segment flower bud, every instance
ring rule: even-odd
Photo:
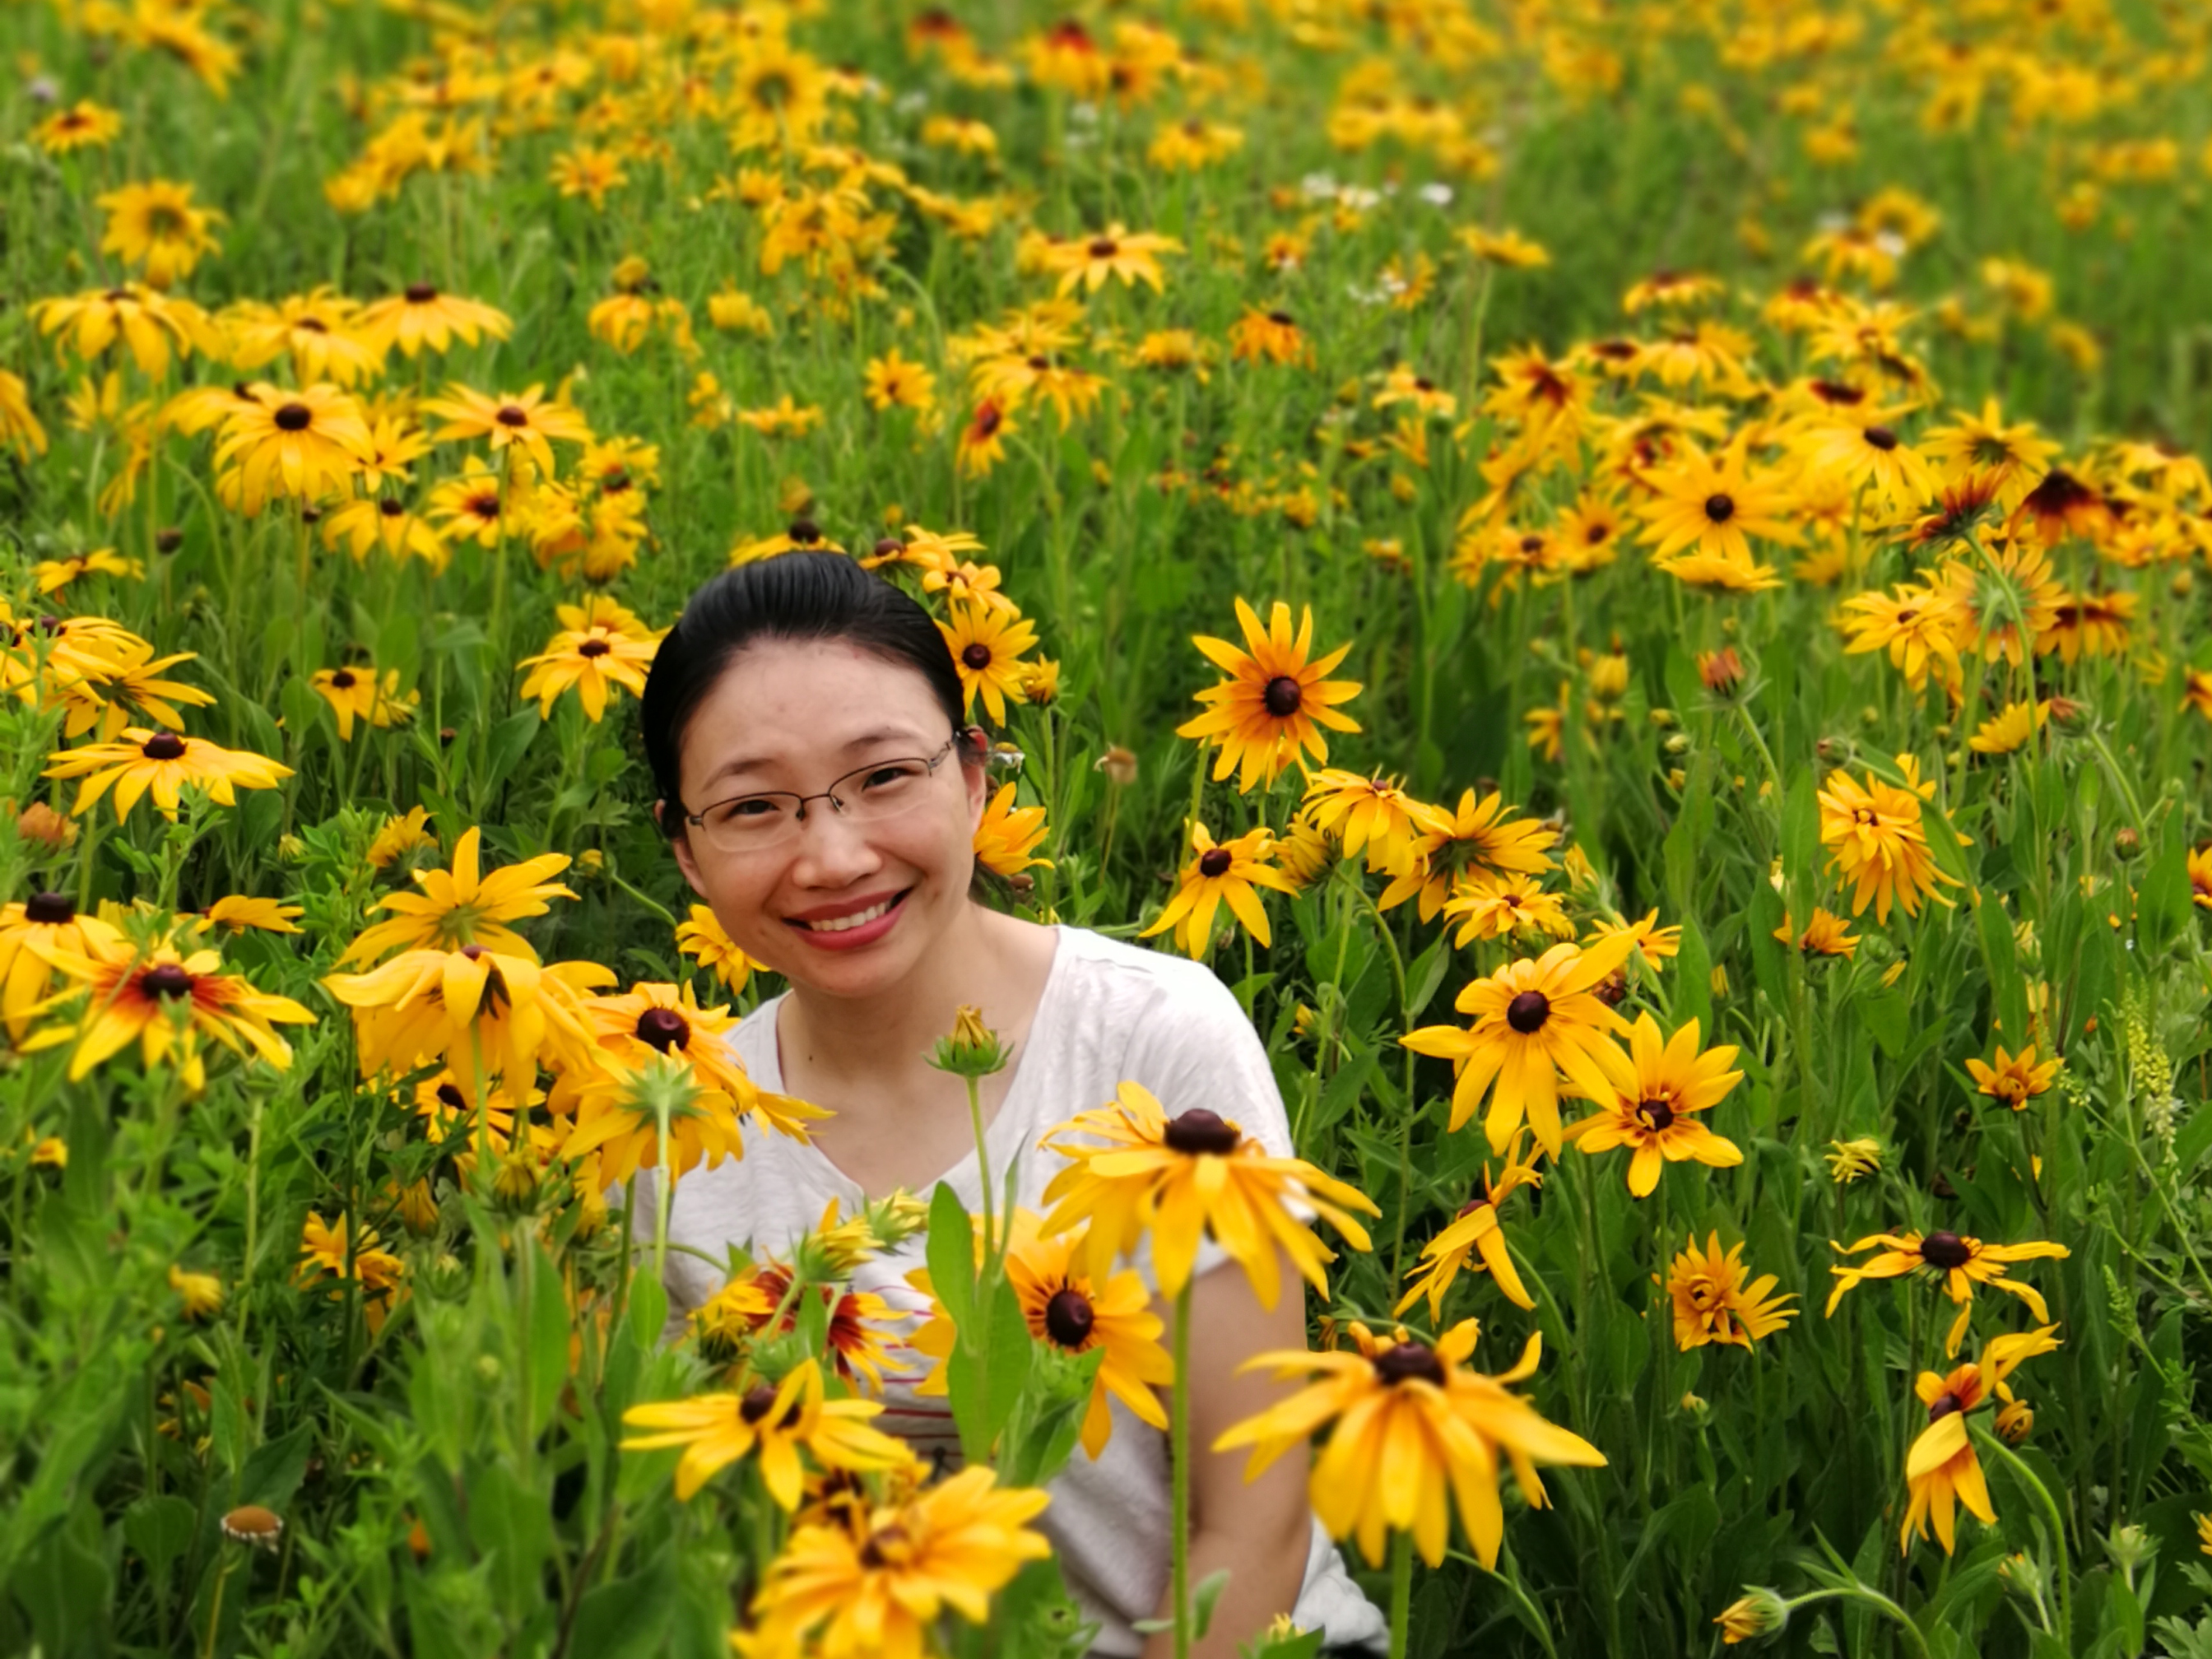
[[[974,1080],[1003,1070],[1011,1057],[1012,1045],[1004,1042],[998,1034],[984,1025],[979,1008],[963,1005],[957,1010],[954,1028],[948,1036],[939,1041],[928,1062],[937,1069]]]
[[[1780,1632],[1787,1625],[1790,1607],[1776,1592],[1764,1587],[1747,1587],[1747,1594],[1715,1617],[1712,1622],[1722,1626],[1723,1644],[1729,1645]]]

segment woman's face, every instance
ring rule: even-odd
[[[696,824],[673,843],[684,875],[741,950],[797,984],[830,995],[865,998],[909,975],[968,905],[975,835],[988,788],[981,766],[965,763],[956,748],[920,785],[914,805],[887,818],[858,822],[816,799],[784,841],[732,854],[714,845]],[[684,805],[693,811],[756,791],[812,795],[871,763],[933,756],[945,747],[951,726],[921,673],[844,641],[765,640],[736,654],[695,711],[683,738],[679,759]]]

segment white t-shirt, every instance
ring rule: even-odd
[[[995,1186],[1017,1167],[1018,1203],[1042,1212],[1042,1191],[1064,1160],[1037,1144],[1054,1126],[1110,1101],[1125,1079],[1147,1087],[1170,1115],[1202,1105],[1233,1120],[1278,1156],[1292,1154],[1286,1115],[1263,1048],[1232,993],[1204,965],[1062,926],[1048,979],[1005,1097],[985,1136]],[[1072,1594],[1101,1627],[1094,1654],[1133,1656],[1144,1644],[1133,1622],[1156,1616],[1168,1584],[1170,1490],[1167,1435],[1141,1422],[1115,1401],[1112,1437],[1095,1462],[1079,1447],[1050,1487],[1052,1501],[1037,1524],[1051,1539]],[[746,1121],[744,1157],[684,1176],[671,1201],[670,1238],[720,1261],[733,1242],[760,1254],[781,1254],[817,1222],[833,1195],[849,1216],[866,1195],[820,1152]],[[1355,1585],[1316,1520],[1294,1620],[1304,1628],[1326,1630],[1328,1644],[1382,1644],[1388,1626]],[[958,1442],[943,1399],[913,1395],[929,1363],[894,1340],[879,1425],[908,1439],[923,1457],[942,1451],[957,1461]],[[921,1236],[859,1267],[853,1285],[907,1312],[927,1306],[903,1276],[926,1261]],[[750,1078],[764,1090],[783,1089],[775,1025],[780,997],[762,1004],[729,1036]],[[700,1258],[671,1252],[665,1261],[672,1316],[680,1317],[721,1288],[720,1273]],[[972,1213],[981,1212],[980,1175],[972,1151],[943,1176]],[[1201,1249],[1200,1272],[1226,1260],[1211,1244]],[[641,1182],[641,1212],[651,1216],[650,1172]]]

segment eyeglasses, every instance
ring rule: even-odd
[[[837,816],[858,823],[887,820],[912,809],[925,798],[929,780],[960,739],[957,732],[933,756],[874,761],[837,779],[826,790],[810,796],[781,791],[756,792],[715,803],[684,817],[715,850],[732,854],[749,854],[774,847],[792,838],[805,818],[808,802],[826,799]]]

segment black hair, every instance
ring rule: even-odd
[[[908,593],[844,554],[800,550],[726,570],[694,591],[678,622],[660,642],[640,702],[643,743],[663,806],[662,829],[673,840],[684,831],[679,761],[684,737],[692,716],[735,655],[757,640],[841,641],[921,675],[960,741],[963,759],[980,763],[984,752],[971,738],[962,684],[943,636],[927,610]]]

